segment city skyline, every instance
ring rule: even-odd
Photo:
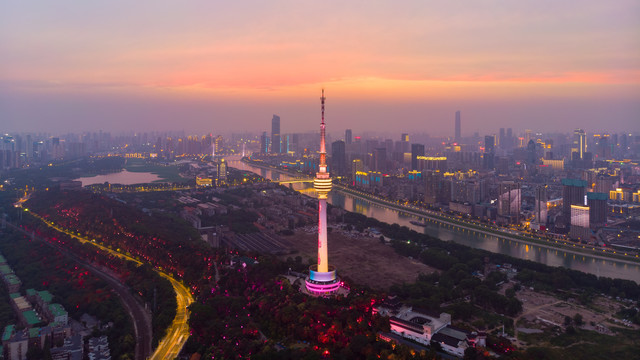
[[[369,3],[311,5],[283,3],[221,4],[195,2],[192,7],[170,4],[84,4],[72,3],[40,4],[4,3],[0,14],[0,51],[7,55],[0,62],[0,115],[6,131],[144,131],[151,128],[162,131],[183,130],[190,132],[231,132],[238,129],[268,130],[268,120],[273,113],[281,116],[283,133],[313,130],[316,90],[324,86],[331,96],[331,118],[346,128],[380,131],[427,132],[436,136],[453,136],[453,117],[456,110],[463,112],[462,138],[484,129],[506,128],[569,132],[574,129],[639,131],[640,49],[636,34],[640,32],[640,5],[632,1],[586,2],[577,8],[569,4],[550,2],[451,4],[443,2]]]

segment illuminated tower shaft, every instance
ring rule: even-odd
[[[326,200],[332,186],[330,175],[327,171],[326,156],[325,133],[324,108],[325,98],[323,89],[321,100],[322,115],[321,124],[321,135],[320,150],[319,169],[314,180],[314,187],[317,192],[319,201],[318,238],[318,265],[317,272],[329,272],[328,261],[327,236],[327,224],[326,209],[327,205]]]

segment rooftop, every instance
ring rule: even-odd
[[[41,320],[37,314],[34,310],[29,310],[22,313],[28,325],[34,325],[41,322]]]
[[[38,291],[38,294],[41,299],[46,303],[50,303],[52,301],[53,297],[53,295],[49,292],[46,290],[42,291]]]
[[[10,285],[20,284],[21,283],[19,279],[16,275],[12,274],[9,274],[4,276],[6,282]]]
[[[4,330],[2,337],[2,341],[8,341],[15,330],[15,325],[7,325]]]
[[[12,274],[13,272],[13,271],[9,266],[5,264],[6,265],[0,265],[0,273],[3,274]]]
[[[585,180],[575,179],[562,179],[561,181],[563,186],[568,186],[585,187],[587,186],[587,182]]]
[[[67,315],[67,313],[63,307],[62,305],[55,303],[49,305],[49,309],[51,312],[55,317]]]

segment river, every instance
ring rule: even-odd
[[[534,244],[527,244],[516,241],[479,233],[416,216],[411,214],[393,209],[333,188],[328,197],[329,203],[349,211],[362,214],[390,224],[395,223],[406,226],[418,232],[422,232],[446,241],[452,241],[472,247],[486,250],[491,252],[505,254],[513,257],[535,261],[551,266],[560,266],[600,276],[627,279],[640,283],[640,264],[630,264],[615,260],[595,258],[586,254],[576,254],[559,249],[549,248]],[[229,166],[242,170],[253,172],[271,180],[280,181],[292,179],[289,175],[253,166],[234,159],[229,159]],[[292,185],[294,189],[311,196],[315,196],[311,183],[297,183]],[[427,223],[426,227],[411,224],[410,220],[417,220]]]

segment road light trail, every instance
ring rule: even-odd
[[[166,273],[157,269],[154,269],[159,275],[170,281],[176,295],[176,300],[177,304],[176,315],[170,327],[167,328],[165,337],[160,342],[155,351],[150,358],[152,360],[159,360],[172,359],[176,358],[182,349],[189,337],[189,327],[188,320],[189,318],[188,307],[194,300],[189,288]],[[142,262],[127,255],[108,248],[57,226],[52,222],[47,221],[35,213],[28,212],[51,228],[63,233],[83,243],[90,243],[98,248],[115,256],[134,262],[138,264],[142,264]]]

